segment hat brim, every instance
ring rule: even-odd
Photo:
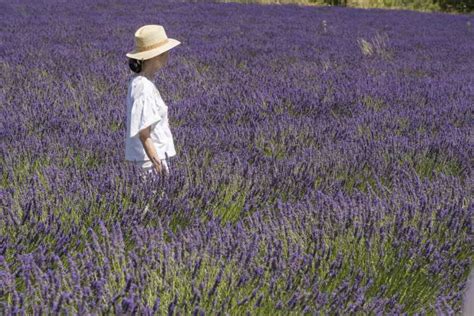
[[[135,52],[135,51],[127,53],[126,56],[130,58],[142,60],[150,59],[175,47],[181,43],[180,41],[170,38],[168,38],[168,42],[166,44],[156,48],[142,52]]]

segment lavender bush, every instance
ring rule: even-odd
[[[223,3],[88,1],[73,3],[57,1],[12,2],[1,4],[1,86],[0,297],[0,314],[227,314],[458,314],[474,254],[472,227],[472,145],[473,65],[472,16],[394,11]],[[126,86],[131,75],[124,53],[133,49],[133,32],[143,24],[163,24],[168,35],[183,43],[171,52],[169,63],[154,80],[169,107],[170,123],[177,149],[171,176],[140,183],[137,169],[124,163]]]

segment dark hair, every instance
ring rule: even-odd
[[[138,60],[133,58],[129,58],[129,66],[132,71],[136,73],[140,73],[142,70],[144,60]]]

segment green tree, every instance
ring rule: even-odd
[[[326,4],[338,6],[347,6],[347,0],[324,0]]]
[[[448,11],[467,12],[472,12],[474,9],[474,0],[434,0],[434,2],[439,4],[440,8],[444,11]]]

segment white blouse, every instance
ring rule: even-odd
[[[171,157],[176,155],[172,134],[169,127],[168,116],[168,109],[154,83],[142,75],[136,75],[129,81],[127,96],[127,128],[125,142],[125,160],[133,162],[145,168],[151,166],[152,164],[146,153],[142,143],[139,138],[139,131],[151,125],[150,136],[155,147],[159,159],[166,159],[166,156]]]

